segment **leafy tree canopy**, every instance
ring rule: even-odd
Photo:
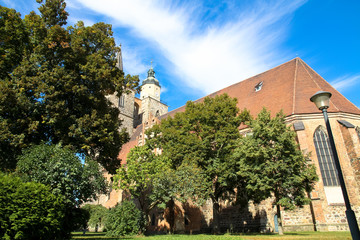
[[[258,115],[256,119],[250,121],[250,127],[253,133],[238,140],[237,147],[234,153],[233,157],[237,163],[238,175],[245,180],[246,192],[248,200],[252,200],[257,203],[270,197],[275,197],[274,203],[278,208],[278,219],[280,219],[280,206],[290,209],[308,203],[309,199],[307,198],[306,193],[312,190],[314,183],[318,180],[314,165],[308,163],[295,140],[295,132],[288,127],[285,122],[285,117],[282,112],[278,113],[272,119],[269,111],[264,108]]]
[[[147,145],[143,145],[145,146],[136,147],[131,150],[127,158],[127,164],[119,168],[116,175],[114,175],[114,183],[115,188],[119,188],[127,191],[135,198],[139,200],[140,206],[146,215],[158,202],[162,202],[159,198],[153,202],[150,201],[150,197],[153,187],[153,183],[169,170],[169,166],[170,162],[167,159],[155,154]],[[161,196],[161,198],[166,197],[167,196]]]
[[[168,202],[176,200],[183,202],[190,200],[197,205],[202,205],[208,198],[210,193],[211,185],[209,180],[202,170],[194,164],[183,164],[175,169],[171,168],[171,161],[164,155],[158,154],[146,144],[144,146],[132,148],[127,158],[127,164],[118,169],[118,173],[114,177],[115,187],[129,192],[134,199],[138,201],[141,209],[146,217],[150,218],[149,214],[152,209],[156,207],[165,208]]]
[[[204,171],[205,175],[210,177],[210,181],[214,183],[214,191],[211,195],[216,199],[228,190],[233,189],[233,185],[230,184],[231,179],[237,175],[232,172],[232,164],[229,160],[230,155],[235,146],[235,142],[240,136],[238,129],[241,122],[249,118],[249,114],[246,110],[239,115],[239,111],[236,105],[237,101],[235,98],[231,98],[226,94],[213,97],[206,97],[203,102],[195,103],[190,101],[186,105],[185,112],[176,113],[174,117],[162,120],[160,124],[151,129],[147,134],[149,137],[147,144],[152,148],[158,148],[162,149],[162,155],[171,160],[172,168],[176,169],[184,163],[195,164]]]
[[[127,75],[115,67],[116,61],[115,55],[118,50],[115,44],[110,24],[99,23],[86,27],[81,21],[73,26],[65,27],[68,14],[65,9],[65,0],[46,0],[40,7],[40,16],[33,11],[22,20],[15,10],[0,6],[0,139],[0,161],[2,169],[14,169],[16,165],[16,156],[21,154],[21,150],[42,141],[49,141],[55,144],[60,143],[64,146],[69,147],[79,153],[90,156],[104,166],[107,170],[112,171],[118,166],[117,156],[122,145],[128,137],[125,131],[119,132],[121,126],[118,117],[119,112],[105,96],[115,93],[120,95],[128,88],[136,88],[138,84],[138,77]],[[40,3],[44,1],[36,0]]]
[[[148,137],[147,144],[153,149],[157,148],[162,149],[162,156],[171,160],[171,169],[178,171],[185,165],[194,166],[199,169],[206,178],[203,179],[202,184],[195,187],[198,190],[210,190],[210,196],[214,204],[214,228],[218,228],[218,215],[219,207],[218,202],[220,198],[227,198],[234,193],[234,188],[239,187],[239,183],[235,168],[235,163],[230,157],[236,145],[236,140],[240,137],[239,130],[240,123],[245,121],[250,118],[249,112],[245,110],[239,114],[239,111],[236,105],[238,101],[234,98],[230,98],[227,94],[213,97],[207,97],[201,102],[196,103],[192,102],[188,102],[185,108],[185,112],[176,113],[174,117],[162,120],[160,125],[154,127],[147,132]]]
[[[63,148],[59,145],[39,144],[41,145],[35,145],[28,149],[24,150],[24,154],[19,157],[16,171],[24,180],[38,182],[49,186],[53,194],[65,197],[67,205],[72,206],[78,206],[84,202],[91,200],[96,199],[97,195],[102,193],[106,193],[107,189],[107,184],[99,168],[98,163],[86,157],[83,165],[80,159],[74,152],[69,149]]]

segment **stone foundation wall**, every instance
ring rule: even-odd
[[[299,208],[294,209],[296,210],[281,211],[282,216],[284,231],[314,231],[314,227],[313,218],[311,212],[310,206],[308,205]]]

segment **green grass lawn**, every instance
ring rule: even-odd
[[[85,239],[93,240],[97,239],[101,240],[120,239],[150,240],[173,240],[171,239],[180,240],[218,240],[222,239],[227,240],[260,240],[264,239],[277,240],[290,240],[294,239],[319,240],[351,240],[350,232],[287,232],[284,236],[280,236],[276,234],[255,234],[227,235],[229,234],[221,235],[212,235],[208,234],[190,235],[184,235],[180,234],[168,235],[141,236],[139,236],[114,238],[106,237],[104,233],[95,233],[87,232],[84,236],[81,232],[77,232],[72,235],[72,239]]]

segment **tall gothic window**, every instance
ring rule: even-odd
[[[121,95],[119,99],[119,104],[118,102],[119,107],[124,107],[125,101],[125,96],[123,95]]]
[[[356,131],[358,135],[359,139],[360,142],[360,127],[356,127]]]
[[[314,143],[316,150],[316,152],[319,163],[321,174],[323,180],[324,186],[339,186],[339,182],[336,168],[333,155],[331,149],[330,143],[327,135],[322,127],[318,127],[315,132],[314,135]]]

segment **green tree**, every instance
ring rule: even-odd
[[[11,74],[21,61],[23,56],[23,53],[29,42],[28,32],[26,30],[25,24],[20,17],[20,14],[13,10],[0,6],[0,161],[1,169],[14,168],[16,164],[14,158],[21,152],[18,148],[14,146],[14,143],[21,145],[24,133],[21,132],[21,125],[20,120],[16,121],[16,114],[19,114],[24,111],[31,115],[32,111],[25,102],[20,102],[19,96],[13,85],[14,85],[11,79]],[[22,119],[23,125],[26,119]]]
[[[206,178],[203,178],[202,185],[197,186],[198,190],[206,188],[210,183],[210,197],[213,203],[213,228],[214,232],[219,232],[219,200],[223,198],[231,198],[234,193],[234,189],[240,186],[235,169],[235,164],[230,157],[235,145],[236,141],[240,136],[238,128],[241,122],[249,119],[249,114],[246,110],[239,114],[237,106],[237,100],[229,97],[226,93],[222,95],[213,97],[206,97],[203,101],[198,103],[190,102],[186,104],[185,112],[176,113],[174,117],[162,120],[160,125],[153,128],[146,134],[149,136],[148,143],[153,149],[157,148],[162,149],[162,156],[171,159],[171,169],[177,170],[186,163],[199,168]]]
[[[264,108],[258,115],[256,119],[250,121],[251,134],[238,140],[238,144],[233,156],[238,166],[238,174],[246,183],[246,193],[248,200],[252,200],[256,203],[274,196],[274,203],[277,208],[277,213],[279,224],[279,234],[283,233],[280,211],[280,206],[288,209],[292,209],[296,206],[301,206],[310,202],[305,193],[312,190],[314,183],[318,180],[314,165],[308,163],[295,140],[295,132],[288,127],[285,122],[285,117],[282,112],[278,113],[272,119],[269,111]]]
[[[105,193],[107,192],[107,184],[99,168],[98,163],[86,157],[83,165],[80,159],[71,149],[64,148],[59,145],[39,144],[41,145],[35,145],[24,151],[23,155],[19,156],[16,172],[25,180],[38,182],[50,186],[50,187],[54,195],[61,195],[65,197],[67,203],[72,206],[79,206],[86,201],[95,200],[98,194]]]
[[[169,163],[166,159],[156,155],[147,145],[133,148],[128,155],[126,165],[121,166],[117,171],[117,174],[113,176],[114,182],[114,187],[127,191],[131,194],[132,197],[138,200],[141,209],[147,217],[150,211],[150,210],[160,203],[163,202],[161,198],[165,197],[169,194],[163,196],[159,199],[151,200],[150,197],[153,187],[153,183],[169,170]]]
[[[101,205],[86,204],[81,208],[85,210],[89,213],[88,225],[96,230],[94,231],[97,232],[99,228],[99,227],[104,226],[104,224],[108,215],[109,210],[105,207]]]
[[[12,175],[7,175],[0,173],[0,239],[22,239],[26,240],[57,239],[63,239],[68,237],[70,232],[64,232],[62,228],[65,214],[65,204],[62,197],[52,194],[50,188],[42,184],[33,182],[22,182],[21,179]]]
[[[106,235],[108,236],[115,237],[127,235],[135,235],[144,232],[145,223],[143,215],[141,211],[137,208],[133,202],[129,201],[123,201],[120,205],[116,205],[114,208],[110,209],[108,216],[105,223],[105,227],[107,232]]]
[[[127,159],[127,164],[122,166],[114,177],[115,187],[129,192],[133,198],[139,202],[139,206],[149,222],[150,217],[149,212],[156,207],[165,208],[166,206],[173,205],[175,200],[185,202],[191,199],[194,204],[201,205],[205,202],[209,195],[209,190],[211,186],[208,181],[204,181],[206,177],[200,168],[193,165],[184,164],[175,170],[170,167],[170,160],[163,155],[157,154],[147,144],[143,146],[133,148],[130,152]],[[170,231],[173,232],[174,222],[170,222]],[[174,209],[170,208],[171,212]]]
[[[32,181],[41,183],[50,187],[52,193],[57,196],[62,196],[66,205],[66,214],[64,224],[62,228],[66,231],[74,231],[79,224],[77,221],[82,219],[82,213],[79,207],[84,202],[97,199],[98,194],[107,193],[107,184],[100,170],[98,163],[86,157],[83,165],[80,159],[72,150],[56,145],[41,144],[35,145],[24,151],[24,154],[19,157],[18,163],[16,171],[25,181]]]
[[[3,16],[0,20],[1,41],[0,48],[0,53],[5,53],[0,58],[2,64],[0,84],[0,157],[2,169],[13,169],[16,165],[16,156],[20,154],[21,150],[42,141],[50,141],[54,144],[61,143],[77,152],[91,157],[99,162],[109,171],[113,171],[119,164],[117,157],[122,145],[128,138],[126,131],[119,132],[121,124],[118,118],[119,110],[110,103],[106,96],[115,93],[119,96],[129,88],[136,88],[138,84],[138,77],[126,75],[116,67],[116,60],[115,56],[118,49],[115,45],[111,25],[100,22],[86,28],[81,21],[73,26],[64,27],[68,14],[65,10],[65,0],[47,0],[39,7],[40,15],[32,12],[21,21],[19,15],[13,10],[0,7],[0,12]]]
[[[28,33],[26,29],[25,25],[20,16],[14,9],[9,9],[5,7],[1,7],[0,10],[0,73],[0,77],[3,81],[8,78],[10,74],[22,59],[23,52],[26,47],[29,43]]]
[[[158,204],[156,206],[169,209],[167,218],[170,233],[174,233],[175,223],[175,201],[178,201],[184,204],[189,201],[196,206],[202,206],[210,196],[212,187],[210,179],[205,174],[203,170],[193,163],[184,163],[175,169],[170,168],[162,173],[158,178],[154,179],[152,186],[151,193],[149,196],[150,202]]]

